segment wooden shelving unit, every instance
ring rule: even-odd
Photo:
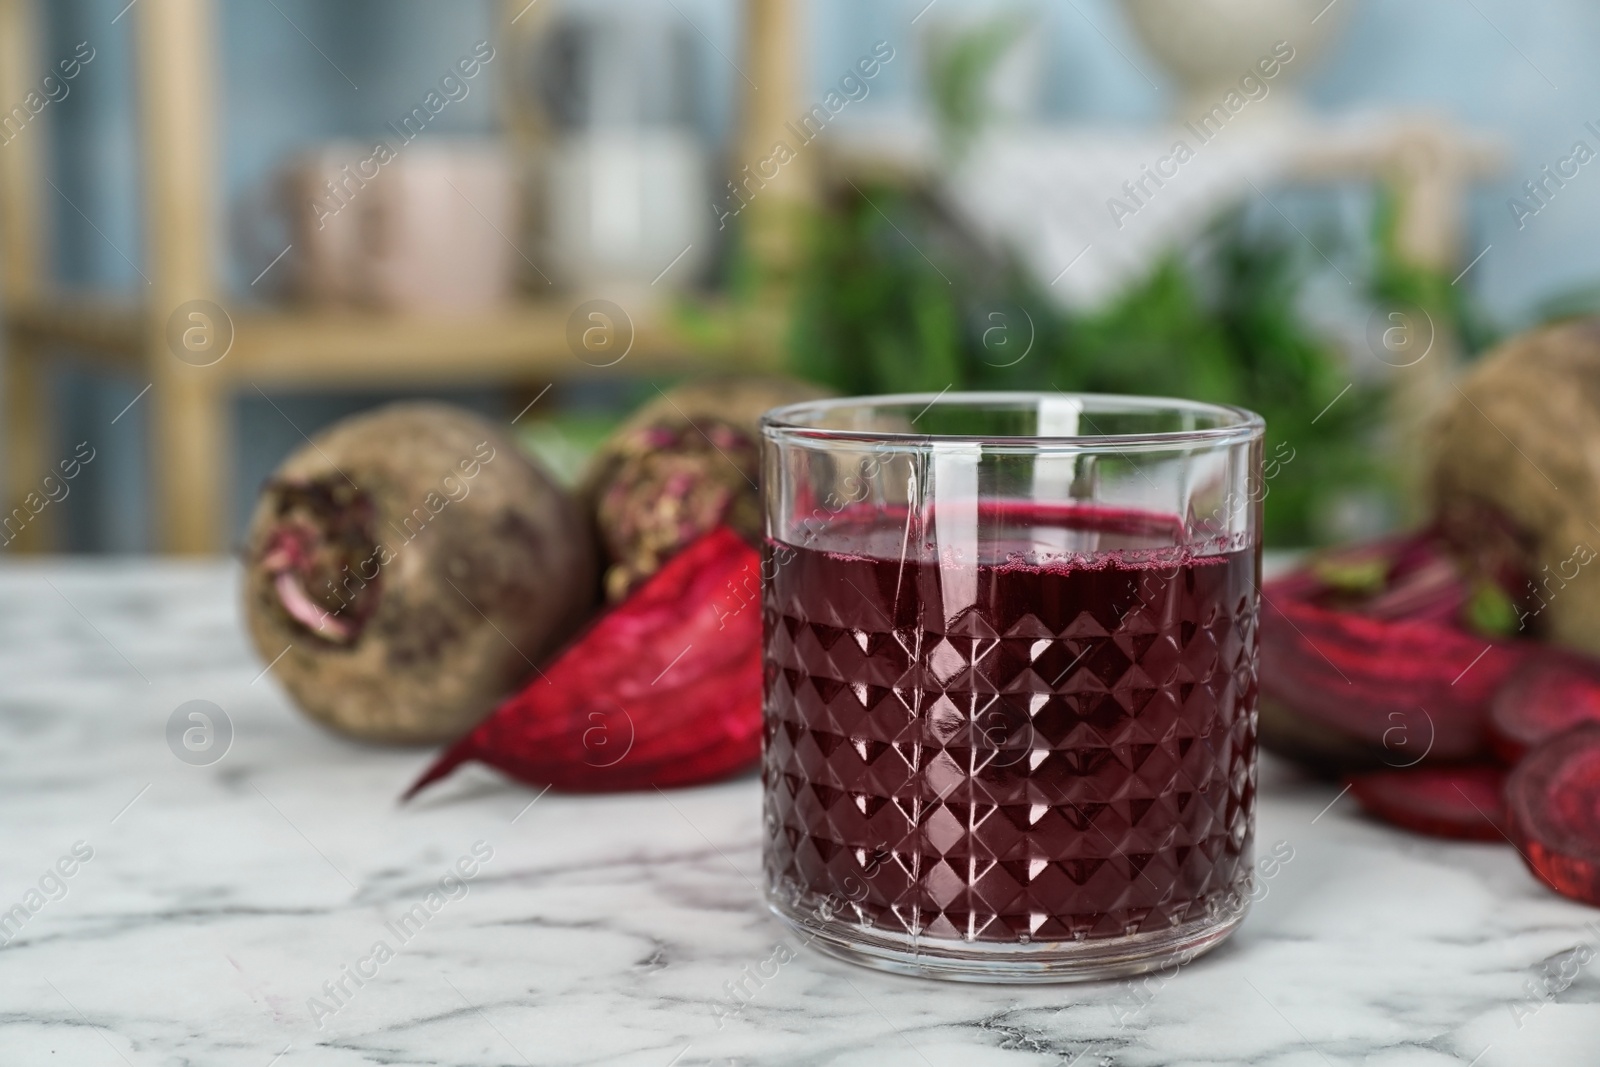
[[[586,295],[577,292],[486,313],[431,315],[230,306],[212,261],[218,216],[215,14],[211,0],[141,0],[125,14],[136,23],[145,273],[150,281],[137,302],[118,304],[53,290],[47,282],[42,137],[23,136],[0,148],[0,309],[4,319],[6,482],[2,520],[56,463],[45,387],[48,364],[66,351],[150,383],[148,419],[158,545],[171,553],[208,553],[224,547],[223,501],[232,476],[232,401],[242,390],[496,382],[539,385],[562,378],[705,368],[767,369],[775,366],[805,213],[819,183],[854,174],[919,172],[929,161],[900,159],[888,143],[839,144],[799,155],[740,215],[741,235],[761,288],[738,308],[711,309],[715,328],[688,337],[664,312],[630,308],[636,337],[626,361],[601,369],[577,359],[566,339],[567,318]],[[1400,253],[1417,265],[1442,271],[1461,261],[1461,206],[1468,186],[1499,163],[1498,147],[1434,118],[1382,117],[1363,126],[1307,127],[1306,148],[1286,179],[1300,183],[1378,182],[1396,196]],[[734,145],[735,161],[764,159],[776,141],[790,137],[783,124],[801,111],[800,0],[742,0],[741,117]],[[1430,358],[1395,382],[1396,449],[1414,469],[1422,452],[1419,426],[1449,383],[1456,341],[1442,328]],[[0,0],[0,101],[21,101],[42,74],[33,0]],[[235,339],[224,360],[195,367],[174,356],[166,337],[172,310],[196,298],[214,301],[230,311]],[[510,46],[553,13],[559,0],[501,0],[500,34]],[[544,135],[538,116],[508,108],[505,133],[521,150],[535,154]],[[50,545],[51,508],[29,521],[12,549],[37,550]]]
[[[48,364],[68,350],[153,383],[147,398],[158,545],[168,553],[210,553],[224,548],[224,499],[232,475],[232,400],[244,388],[404,386],[468,382],[534,383],[595,374],[646,373],[689,367],[769,368],[774,362],[781,293],[765,293],[752,314],[723,310],[716,343],[675,330],[671,316],[646,310],[633,312],[634,342],[626,360],[602,371],[575,357],[566,340],[567,318],[585,296],[574,293],[484,313],[415,315],[235,307],[219,289],[213,255],[217,217],[216,15],[210,0],[142,0],[126,14],[136,23],[146,288],[138,302],[118,304],[53,290],[46,279],[42,137],[21,137],[0,151],[0,262],[5,338],[6,515],[56,462],[45,384]],[[796,0],[744,0],[744,69],[760,91],[745,91],[738,145],[768,146],[797,107]],[[791,168],[744,221],[745,238],[769,285],[782,286],[792,263],[797,206],[810,195],[804,168]],[[21,100],[42,74],[33,0],[0,0],[0,100]],[[226,357],[210,366],[194,367],[172,354],[166,326],[174,308],[200,298],[228,309],[235,337]],[[49,508],[29,522],[12,548],[38,551],[51,543]],[[527,31],[512,24],[527,3],[508,0],[500,23],[507,34]],[[510,122],[509,136],[529,136]]]
[[[224,384],[274,386],[422,385],[464,381],[546,380],[595,372],[572,355],[565,330],[574,299],[519,303],[490,313],[408,315],[354,310],[237,309],[230,313],[236,337],[225,358],[207,369]],[[145,313],[141,307],[72,297],[36,298],[6,304],[8,337],[24,346],[73,346],[102,364],[135,372],[144,365]],[[749,366],[742,347],[686,338],[667,321],[633,315],[633,348],[617,370],[639,374],[683,369]],[[731,311],[717,316],[731,325]]]

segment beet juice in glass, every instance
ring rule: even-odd
[[[1026,982],[1115,977],[1186,959],[1222,941],[1242,919],[1249,898],[1255,797],[1261,418],[1241,409],[1154,398],[1007,393],[837,399],[774,409],[763,421],[765,697],[764,864],[770,906],[816,947],[870,966],[955,979]]]

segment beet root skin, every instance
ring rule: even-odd
[[[440,404],[405,403],[389,406],[342,421],[290,456],[273,476],[252,517],[245,549],[244,602],[248,628],[258,653],[303,712],[338,732],[374,742],[435,743],[462,735],[533,670],[533,664],[576,629],[592,605],[596,583],[594,552],[587,525],[572,497],[493,425],[467,411]],[[359,496],[371,513],[356,531],[342,502],[329,513],[299,506],[310,496]],[[339,541],[331,562],[304,563],[320,539]],[[330,614],[320,625],[304,616],[319,609]]]
[[[1523,580],[1506,591],[1524,604],[1521,624],[1560,645],[1600,657],[1600,568],[1595,562],[1600,544],[1600,465],[1595,464],[1600,432],[1600,317],[1564,322],[1518,334],[1475,363],[1449,397],[1433,427],[1431,490],[1434,509],[1451,540],[1492,581],[1517,572]]]
[[[1422,834],[1455,839],[1505,841],[1506,818],[1503,796],[1506,771],[1497,765],[1452,765],[1374,772],[1349,779],[1352,794],[1370,814],[1386,822]]]
[[[665,392],[636,411],[606,441],[589,462],[579,492],[595,524],[604,554],[606,598],[617,603],[692,541],[719,526],[729,526],[755,546],[761,531],[759,417],[770,408],[830,395],[818,387],[792,379],[735,375],[696,381]]]
[[[1530,751],[1509,776],[1505,790],[1512,837],[1533,874],[1560,895],[1600,907],[1600,725],[1585,725],[1551,737]]]
[[[607,558],[612,561],[605,574],[606,596],[612,602],[619,601],[684,547],[715,526],[727,525],[750,542],[758,536],[761,523],[760,500],[752,488],[761,475],[759,442],[722,420],[700,418],[680,425],[663,423],[635,429],[613,442],[619,457],[605,490],[596,501],[596,522]]]

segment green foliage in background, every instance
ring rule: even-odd
[[[959,156],[992,117],[988,111],[987,86],[999,62],[1011,48],[1029,29],[1029,23],[1017,14],[989,20],[968,32],[952,35],[933,34],[929,44],[929,90],[931,103],[945,141],[944,148],[951,157]]]
[[[1463,352],[1469,359],[1482,354],[1518,329],[1530,329],[1564,320],[1600,316],[1600,282],[1583,283],[1540,300],[1519,324],[1496,322],[1479,298],[1475,297],[1470,282],[1462,283],[1459,275],[1421,267],[1407,261],[1397,247],[1397,209],[1392,196],[1382,196],[1378,202],[1373,235],[1375,258],[1368,284],[1369,294],[1377,306],[1413,305],[1425,309],[1436,321],[1445,324],[1459,341]]]
[[[1407,260],[1398,247],[1398,206],[1392,194],[1380,194],[1376,207],[1372,234],[1373,262],[1367,281],[1367,291],[1376,306],[1398,308],[1407,305],[1425,310],[1438,326],[1443,326],[1455,337],[1466,354],[1477,354],[1492,346],[1499,338],[1499,331],[1465,287],[1456,285],[1453,278],[1438,270],[1420,266]]]
[[[1267,418],[1267,455],[1281,458],[1265,504],[1267,538],[1276,547],[1314,542],[1320,509],[1339,492],[1383,485],[1370,439],[1381,413],[1371,388],[1354,384],[1336,351],[1307,325],[1297,308],[1307,272],[1299,237],[1251,228],[1236,214],[1218,223],[1189,260],[1174,254],[1108,307],[1091,314],[1064,313],[1015,266],[964,233],[932,198],[908,186],[881,184],[845,189],[819,218],[803,278],[791,355],[794,372],[851,394],[956,389],[1051,389],[1176,396],[1246,406]]]

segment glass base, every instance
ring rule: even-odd
[[[1236,929],[1248,910],[1248,897],[1218,917],[1206,917],[1171,928],[1111,938],[1029,944],[936,939],[836,923],[818,923],[787,912],[778,901],[768,900],[772,912],[795,932],[803,943],[838,959],[886,972],[950,981],[1002,984],[1038,984],[1117,979],[1152,971],[1174,962],[1182,966],[1221,943]]]

